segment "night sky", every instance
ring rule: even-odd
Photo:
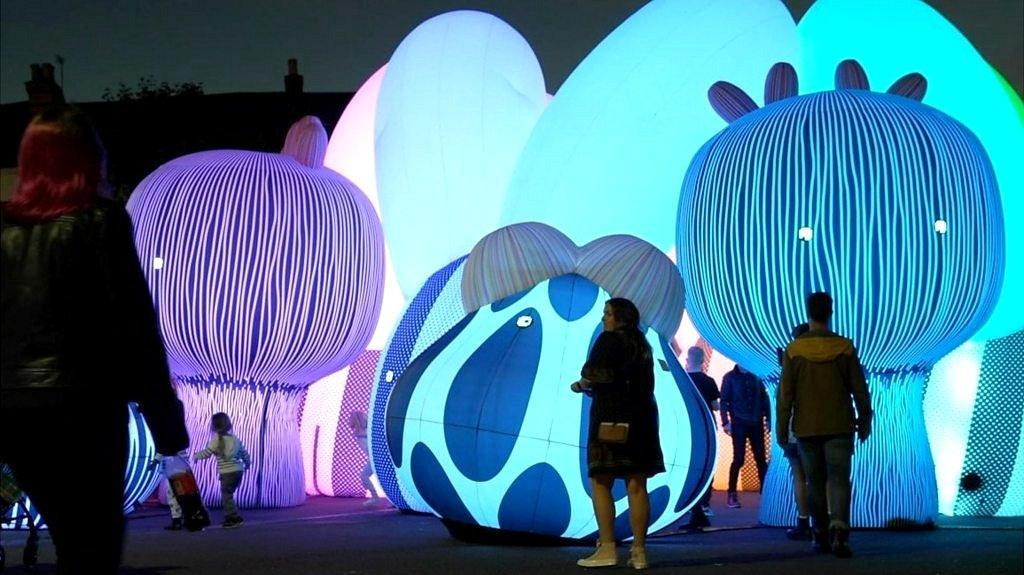
[[[533,47],[544,70],[549,92],[554,93],[574,67],[608,33],[646,2],[639,0],[335,0],[243,1],[177,0],[112,1],[108,0],[2,0],[0,7],[0,103],[26,100],[23,82],[28,79],[31,62],[55,62],[56,53],[65,57],[64,76],[66,96],[71,101],[99,101],[105,88],[116,88],[120,81],[133,87],[141,76],[151,76],[158,82],[202,81],[206,93],[282,91],[287,58],[297,57],[307,92],[355,91],[362,81],[386,61],[403,37],[423,20],[449,10],[465,8],[489,11],[515,27]],[[1006,76],[1019,93],[1024,93],[1024,0],[929,0],[970,38],[982,54]],[[803,14],[812,0],[785,0],[797,18]]]

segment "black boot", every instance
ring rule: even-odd
[[[682,527],[687,530],[699,530],[710,526],[711,524],[708,518],[699,505],[696,505],[691,509],[689,522]]]
[[[842,558],[848,558],[852,557],[852,550],[849,545],[849,530],[842,528],[830,528],[830,538],[832,553],[836,556]]]
[[[791,540],[812,540],[812,534],[809,523],[809,518],[799,516],[797,526],[786,531],[787,538]]]
[[[182,518],[176,517],[172,519],[170,524],[164,527],[165,530],[175,531],[182,530],[183,526]]]
[[[820,553],[826,553],[831,552],[831,547],[828,530],[815,528],[813,531],[812,546],[813,550]]]

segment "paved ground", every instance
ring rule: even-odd
[[[591,550],[584,547],[540,547],[482,546],[462,543],[451,538],[439,521],[431,517],[404,515],[392,510],[367,510],[356,500],[312,498],[302,507],[284,510],[245,511],[246,523],[234,531],[214,527],[200,533],[166,532],[161,528],[168,520],[163,508],[144,508],[131,516],[125,558],[125,573],[138,575],[231,574],[312,574],[351,575],[399,573],[404,574],[474,575],[583,573],[574,561]],[[1021,574],[1024,570],[1024,520],[959,522],[959,527],[914,532],[856,531],[852,538],[856,556],[852,561],[813,555],[805,544],[786,541],[782,529],[756,527],[756,495],[746,495],[744,509],[728,510],[720,493],[716,493],[714,523],[733,528],[712,533],[656,536],[649,542],[650,573],[802,575],[889,574]],[[24,533],[3,533],[8,555],[8,573],[25,573],[20,564]],[[53,551],[48,539],[43,536],[38,573],[53,573]],[[598,572],[629,573],[622,567]]]

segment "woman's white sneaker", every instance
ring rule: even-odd
[[[627,566],[639,570],[646,569],[648,566],[645,547],[632,546],[630,550],[630,558],[627,562]]]
[[[617,551],[614,544],[608,545],[604,545],[600,542],[598,542],[596,551],[591,555],[576,562],[578,566],[590,568],[605,567],[613,567],[618,565],[618,560]]]

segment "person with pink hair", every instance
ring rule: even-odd
[[[0,382],[0,418],[6,429],[33,430],[29,434],[0,433],[0,460],[5,461],[46,522],[56,549],[59,572],[115,573],[120,563],[124,525],[122,502],[128,451],[127,402],[137,402],[146,418],[159,454],[175,454],[189,445],[182,407],[172,386],[156,315],[134,246],[131,223],[124,208],[106,198],[106,153],[86,115],[70,107],[44,112],[29,123],[19,148],[19,183],[11,200],[2,207],[2,358]],[[54,457],[54,446],[60,446],[61,457]]]

